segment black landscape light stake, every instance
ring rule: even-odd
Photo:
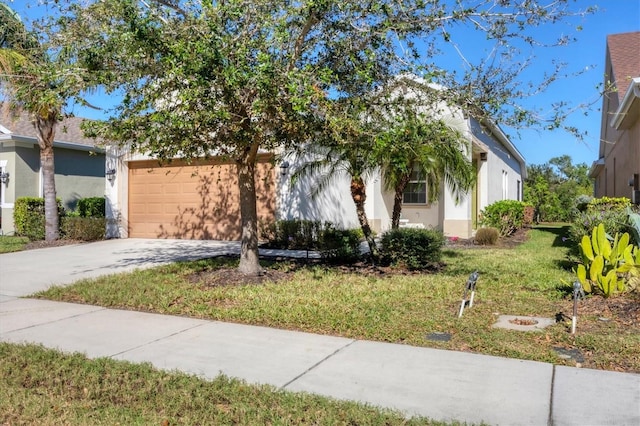
[[[577,303],[580,298],[584,298],[585,294],[581,284],[578,280],[573,283],[573,308],[572,325],[572,329],[571,333],[575,335],[577,323]]]
[[[470,307],[472,307],[475,294],[476,285],[479,275],[478,271],[474,271],[469,277],[465,285],[465,287],[458,317],[459,318],[462,316],[465,306],[467,303],[467,296],[470,291],[470,297],[468,301]]]

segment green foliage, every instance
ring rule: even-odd
[[[78,212],[81,217],[86,217],[105,218],[105,205],[106,201],[104,197],[89,197],[78,200],[77,208]]]
[[[305,220],[289,219],[291,220],[280,220],[262,227],[262,238],[267,239],[267,246],[272,248],[296,250],[315,249],[319,248],[319,240],[323,230],[330,228],[332,225],[326,222]]]
[[[616,198],[610,197],[593,198],[587,205],[587,210],[592,211],[598,211],[605,210],[609,211],[624,210],[632,204],[629,198],[623,197]]]
[[[524,201],[531,203],[535,209],[535,218],[536,222],[570,221],[575,213],[575,201],[578,196],[587,196],[592,193],[592,186],[588,173],[589,167],[584,163],[573,165],[568,154],[560,157],[554,157],[547,163],[540,165],[531,165],[527,167],[528,176],[524,184]]]
[[[360,246],[363,236],[361,229],[355,229],[341,230],[330,227],[323,230],[318,241],[319,249],[322,258],[332,263],[347,264],[353,263],[360,259],[361,255],[360,250]]]
[[[500,235],[499,230],[493,227],[482,227],[477,230],[474,239],[477,244],[482,245],[495,245],[498,240]]]
[[[72,240],[89,241],[95,241],[104,239],[106,230],[106,219],[103,217],[78,217],[69,216],[61,218],[61,233],[63,238]]]
[[[444,235],[440,231],[426,229],[404,228],[399,228],[387,231],[382,235],[381,242],[380,256],[383,263],[395,266],[403,266],[413,270],[423,270],[432,269],[438,267],[441,260],[442,252],[442,248],[445,242]]]
[[[15,202],[13,216],[16,235],[26,237],[33,241],[38,240],[43,240],[45,237],[45,212],[44,199],[35,197],[18,197]],[[65,213],[60,199],[57,199],[59,217]]]
[[[352,229],[346,230],[336,229],[334,225],[329,222],[302,220],[291,220],[279,220],[272,224],[263,227],[263,238],[267,238],[266,247],[293,250],[318,250],[323,258],[333,263],[352,263],[360,258],[360,243],[364,237],[361,229]]]
[[[501,236],[505,237],[511,235],[517,230],[523,227],[524,223],[524,210],[527,203],[515,200],[500,200],[486,207],[481,213],[480,223],[484,226],[497,228]]]
[[[601,222],[598,226],[594,227],[590,236],[584,235],[579,246],[583,259],[583,263],[578,265],[575,272],[585,292],[600,291],[604,297],[609,297],[614,294],[625,291],[630,275],[636,275],[637,269],[636,265],[640,265],[640,252],[637,247],[629,243],[630,237],[628,233],[616,234],[612,243],[607,237],[604,226]]]
[[[610,235],[632,231],[629,214],[627,209],[628,203],[623,199],[613,199],[604,197],[604,199],[594,199],[589,202],[583,211],[577,213],[572,222],[569,237],[575,244],[579,244],[582,240],[583,236],[591,234],[592,229],[601,223]],[[636,244],[640,243],[636,238],[635,234],[632,233],[632,242]]]

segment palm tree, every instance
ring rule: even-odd
[[[365,209],[366,195],[366,182],[368,178],[372,177],[377,169],[374,155],[375,131],[373,124],[362,120],[363,111],[369,107],[359,99],[355,97],[334,102],[332,106],[332,110],[323,132],[316,135],[317,139],[302,148],[301,157],[312,158],[291,176],[293,181],[303,177],[311,177],[316,179],[313,191],[310,195],[315,196],[336,182],[340,178],[348,177],[350,181],[350,195],[355,204],[357,217],[365,239],[369,247],[372,260],[377,258],[377,249],[373,233],[369,224]]]
[[[54,154],[53,144],[55,137],[57,123],[63,118],[62,110],[66,102],[79,90],[81,79],[70,73],[60,54],[54,56],[38,38],[34,32],[28,31],[18,15],[4,3],[0,3],[0,84],[5,96],[5,105],[11,112],[25,111],[29,113],[36,132],[40,150],[40,163],[42,168],[45,215],[45,241],[51,241],[59,238],[59,221],[56,197]]]
[[[428,202],[435,202],[440,197],[443,180],[452,191],[457,201],[472,187],[475,178],[472,165],[466,153],[468,143],[464,136],[449,123],[441,119],[434,120],[411,111],[405,111],[401,116],[394,116],[391,123],[384,132],[380,133],[376,139],[375,157],[382,172],[385,189],[394,191],[394,202],[392,214],[392,229],[398,229],[403,200],[403,194],[412,177],[416,173],[425,183]]]

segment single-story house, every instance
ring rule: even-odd
[[[470,117],[459,117],[457,128],[462,131],[468,141],[468,156],[478,174],[473,189],[457,202],[449,189],[443,188],[439,200],[431,205],[426,194],[408,194],[418,188],[426,191],[419,181],[411,182],[405,190],[400,226],[439,229],[448,237],[470,238],[477,227],[479,214],[486,206],[500,200],[507,199],[522,200],[523,182],[526,177],[526,164],[523,157],[498,126],[490,122],[480,122]],[[351,199],[349,177],[345,175],[330,188],[312,198],[308,196],[315,184],[313,178],[297,180],[294,186],[286,179],[281,179],[279,188],[277,217],[289,219],[307,219],[328,221],[346,228],[359,226],[354,203]],[[390,229],[394,194],[384,189],[382,178],[379,173],[367,182],[365,211],[372,229],[379,233]],[[295,168],[296,158],[288,162]]]
[[[1,232],[6,235],[14,233],[13,211],[15,200],[21,197],[43,197],[43,179],[40,161],[40,151],[35,129],[31,122],[27,113],[22,113],[14,117],[7,114],[0,115],[0,190]],[[105,178],[105,151],[95,146],[95,141],[84,137],[80,127],[83,118],[71,117],[63,119],[57,126],[54,147],[55,179],[57,196],[67,210],[74,210],[79,198],[104,196]]]
[[[605,60],[605,86],[613,85],[613,90],[606,92],[603,98],[599,152],[598,159],[593,162],[589,175],[594,181],[594,197],[629,197],[635,204],[640,204],[640,49],[640,31],[625,33],[608,35],[607,40]]]
[[[107,169],[115,172],[115,179],[106,182],[107,214],[107,238],[139,237],[236,240],[240,238],[239,198],[234,164],[220,160],[202,160],[189,163],[179,160],[160,166],[158,161],[120,149],[107,150]],[[426,227],[442,230],[446,236],[472,237],[480,211],[495,201],[506,199],[522,200],[523,182],[526,177],[526,164],[523,157],[498,126],[488,121],[481,122],[460,113],[458,119],[469,144],[468,156],[477,171],[476,186],[457,204],[449,191],[443,191],[439,201],[432,204],[426,203],[426,197],[417,197],[403,205],[403,226]],[[354,204],[350,196],[349,181],[346,176],[331,188],[313,198],[309,196],[314,183],[313,178],[298,180],[293,186],[289,176],[298,164],[295,158],[286,159],[290,167],[286,169],[274,163],[273,154],[263,153],[260,158],[256,176],[258,217],[261,223],[268,223],[277,219],[304,219],[329,221],[340,227],[359,227]],[[394,194],[384,191],[379,175],[367,183],[366,211],[372,228],[379,233],[390,228]]]

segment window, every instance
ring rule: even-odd
[[[521,181],[519,180],[517,180],[517,199],[518,201],[522,201],[523,197],[522,196],[522,190]]]
[[[403,193],[403,204],[426,204],[427,200],[426,193],[426,181],[424,175],[421,171],[416,168],[414,168],[411,175],[410,180],[405,189]]]
[[[507,171],[503,170],[502,173],[502,199],[504,200],[508,199],[508,175]]]

